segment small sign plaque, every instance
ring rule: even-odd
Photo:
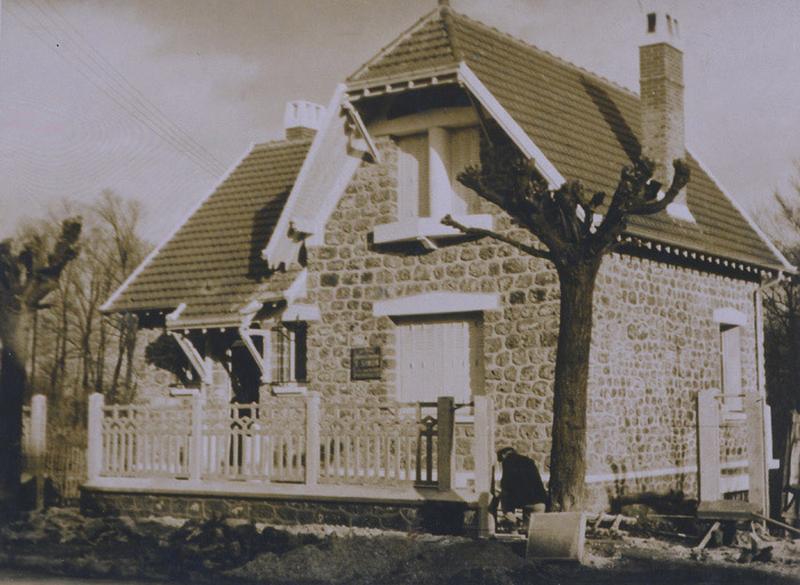
[[[360,347],[356,348],[351,348],[351,380],[377,380],[381,379],[382,364],[380,347]]]

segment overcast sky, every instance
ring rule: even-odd
[[[253,142],[281,138],[283,107],[287,100],[304,99],[326,104],[335,85],[435,5],[433,0],[2,0],[0,61],[0,237],[9,236],[22,217],[43,215],[49,205],[63,197],[89,201],[105,188],[143,200],[147,212],[143,235],[155,242],[161,240]],[[744,206],[754,210],[777,189],[788,190],[800,149],[800,3],[795,0],[677,0],[668,4],[680,23],[685,56],[687,142],[694,153]],[[647,9],[654,3],[635,0],[451,0],[454,9],[492,25],[638,92],[638,53]]]

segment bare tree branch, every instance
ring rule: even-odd
[[[528,245],[493,231],[480,228],[470,227],[464,225],[455,220],[452,216],[448,214],[441,221],[442,224],[457,229],[466,235],[482,237],[488,237],[505,243],[529,255],[553,261],[550,254],[547,252]]]

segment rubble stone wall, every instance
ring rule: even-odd
[[[397,149],[389,139],[378,140],[385,162],[362,165],[326,225],[323,245],[308,247],[309,301],[318,304],[323,319],[309,326],[308,351],[309,389],[320,391],[325,399],[395,399],[395,324],[391,318],[373,316],[373,302],[429,292],[498,293],[501,309],[480,315],[484,354],[484,392],[495,400],[497,447],[511,445],[535,458],[544,469],[548,466],[555,353],[558,330],[558,286],[556,272],[545,262],[491,239],[450,241],[431,251],[412,244],[376,247],[369,236],[377,225],[396,221]],[[644,259],[615,255],[606,258],[597,283],[590,383],[588,439],[590,478],[613,475],[619,479],[589,485],[593,500],[599,502],[637,490],[683,490],[690,496],[697,494],[694,473],[664,473],[696,464],[696,397],[698,390],[721,387],[719,324],[712,320],[716,308],[733,308],[745,314],[748,322],[742,329],[743,388],[755,392],[756,380],[753,300],[754,284]],[[350,380],[349,350],[361,346],[379,346],[382,351],[382,379],[370,381]],[[531,243],[528,232],[512,225],[507,213],[482,200],[470,203],[477,213],[494,213],[497,231]],[[733,433],[724,441],[726,453],[738,453],[743,447],[741,434]],[[634,479],[625,475],[646,470],[662,470],[659,476]]]
[[[423,529],[431,532],[458,533],[476,529],[476,511],[459,502],[431,502],[363,501],[255,496],[142,493],[118,491],[112,492],[83,488],[81,495],[81,512],[89,516],[109,516],[122,515],[134,518],[147,518],[153,516],[172,516],[178,518],[207,519],[214,518],[241,519],[275,525],[323,524],[367,527],[406,531]]]

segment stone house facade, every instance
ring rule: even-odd
[[[698,494],[698,393],[715,389],[721,392],[720,456],[722,493],[747,491],[748,446],[741,395],[764,396],[760,287],[790,266],[739,207],[686,150],[683,139],[682,55],[657,14],[647,23],[653,37],[641,48],[642,97],[452,11],[445,5],[422,19],[341,84],[327,109],[300,101],[287,107],[287,140],[255,146],[176,232],[129,278],[104,309],[137,313],[143,326],[170,330],[200,372],[208,400],[250,402],[317,391],[324,402],[375,402],[408,406],[447,395],[455,398],[458,470],[475,469],[469,441],[475,431],[469,403],[483,395],[494,403],[492,434],[496,448],[510,445],[535,459],[547,478],[559,305],[558,278],[552,266],[495,239],[467,237],[439,221],[451,213],[463,223],[536,244],[502,209],[460,186],[454,178],[466,165],[479,163],[481,134],[488,125],[501,128],[553,186],[576,177],[592,188],[612,192],[622,166],[641,154],[653,157],[664,183],[671,159],[688,156],[693,179],[678,201],[658,217],[631,221],[621,249],[604,260],[596,289],[589,386],[587,487],[592,508],[641,492]]]

